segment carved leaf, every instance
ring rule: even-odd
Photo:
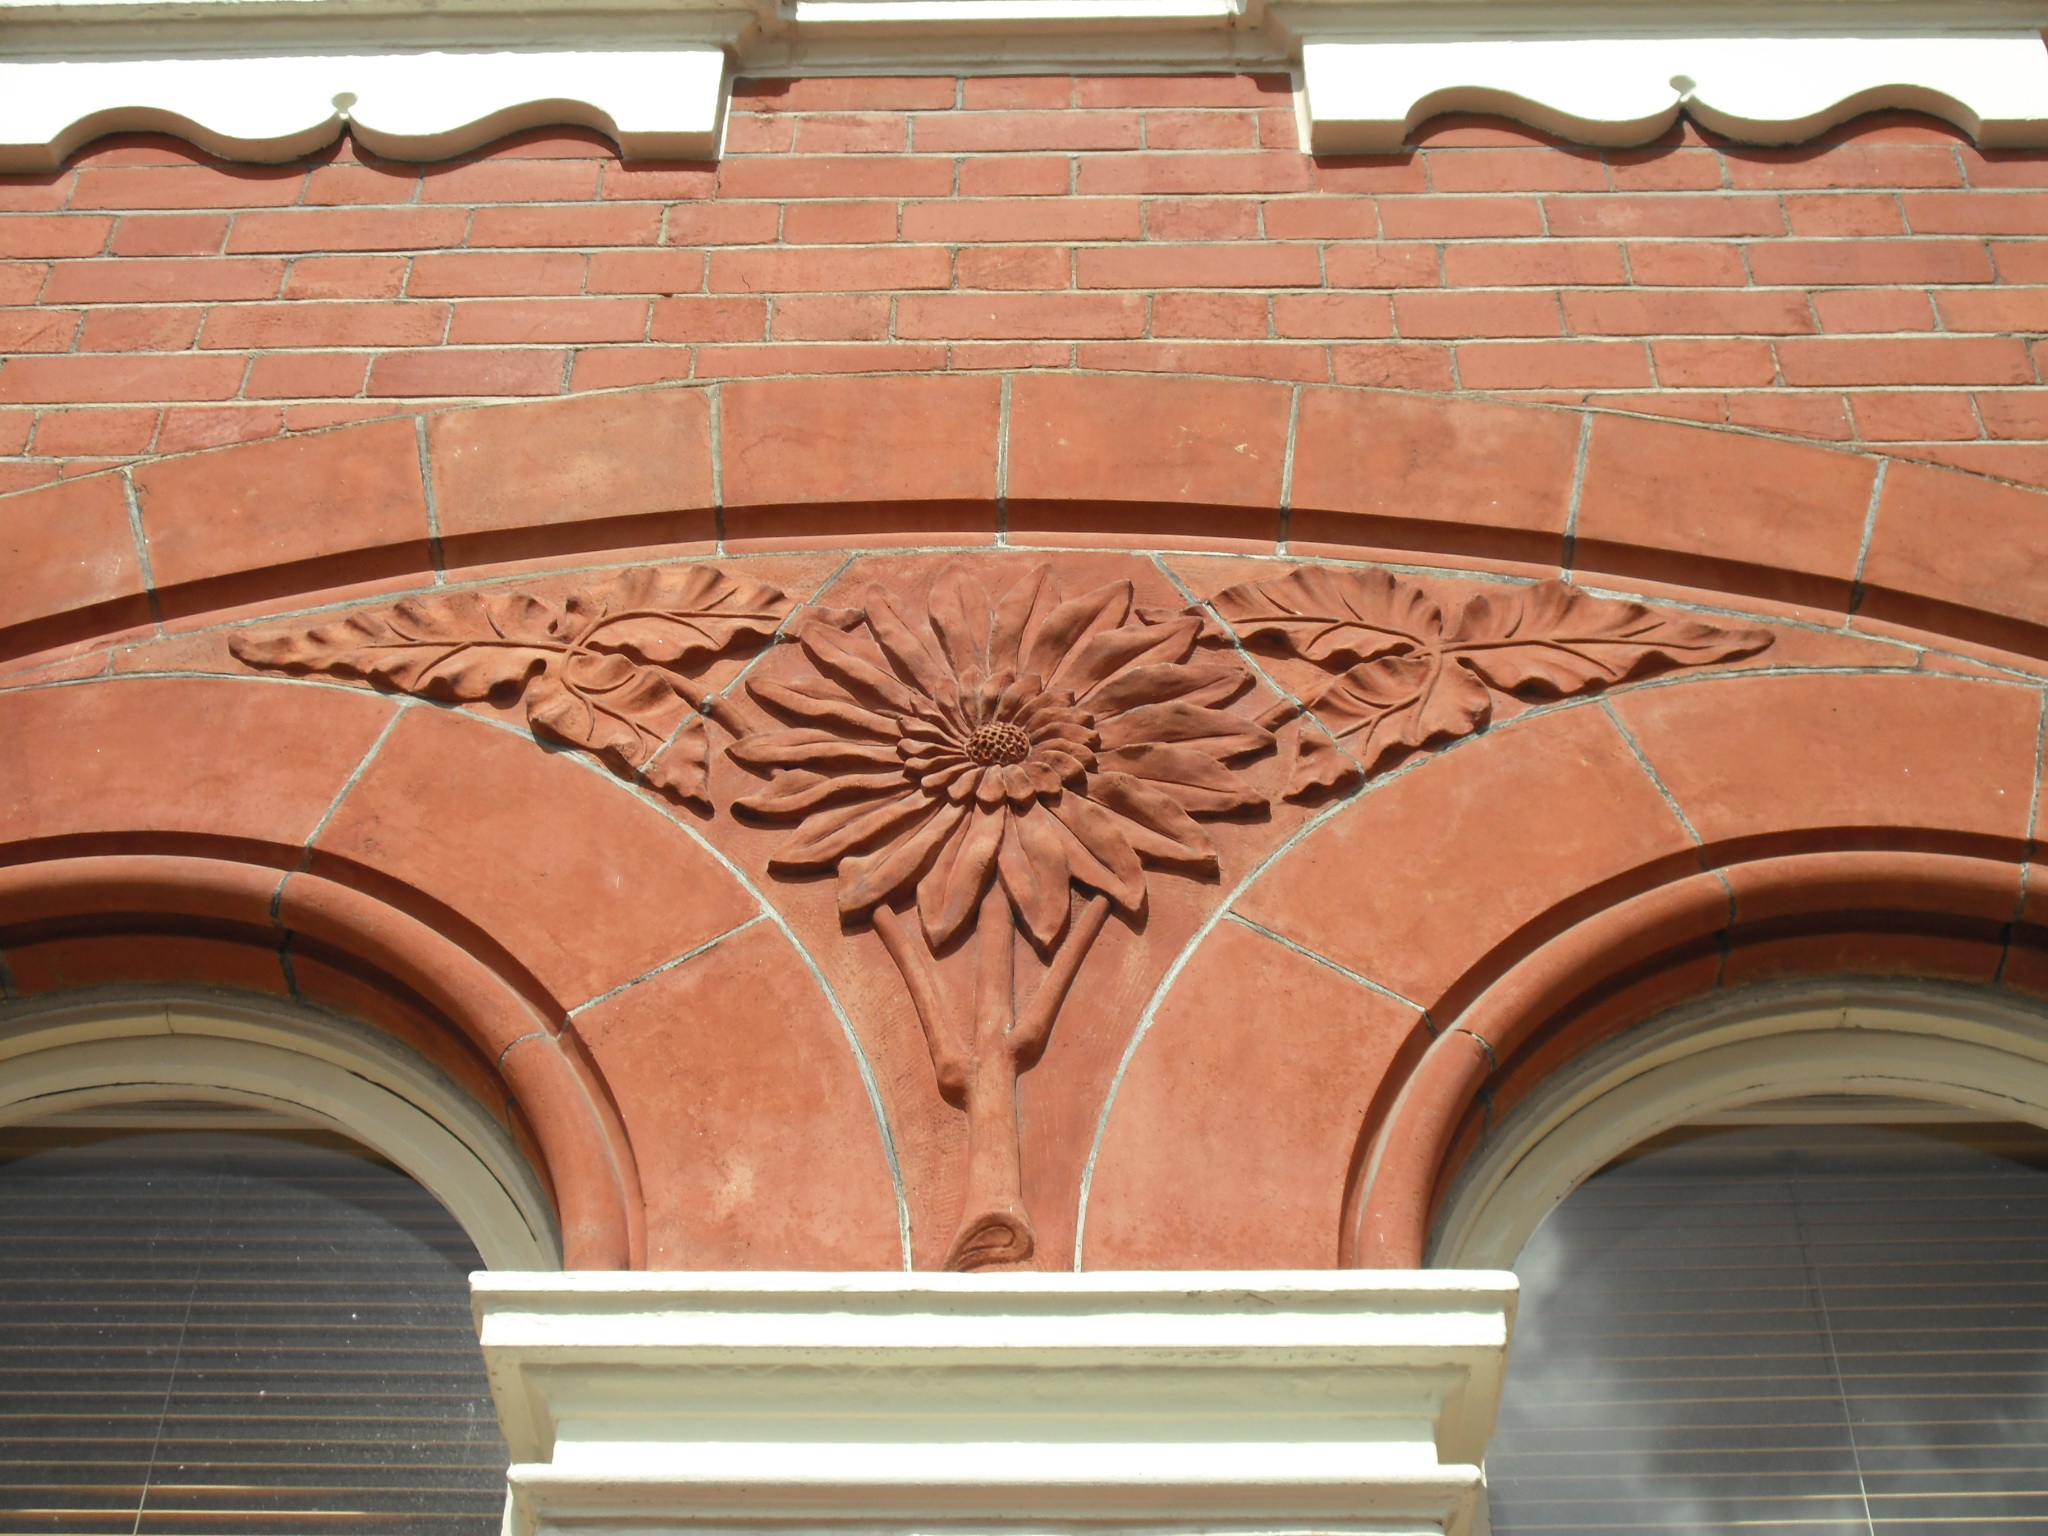
[[[232,636],[230,651],[248,666],[300,672],[322,672],[364,679],[383,687],[452,702],[482,700],[496,693],[515,692],[565,646],[554,630],[562,612],[525,594],[458,593],[405,599],[386,610],[358,614],[304,631]]]
[[[1366,661],[1386,654],[1427,649],[1438,643],[1444,627],[1441,606],[1422,588],[1377,568],[1342,571],[1303,566],[1283,577],[1231,587],[1210,599],[1217,612],[1245,639],[1270,638],[1279,640],[1294,654],[1319,663],[1339,660]]]
[[[1558,581],[1548,581],[1517,591],[1481,593],[1468,600],[1446,640],[1464,664],[1501,691],[1529,690],[1558,697],[1600,688],[1656,667],[1702,665],[1754,654],[1772,643],[1768,632],[1752,628],[1725,628],[1691,618],[1664,614],[1638,602],[1597,597]]]
[[[1398,756],[1470,734],[1487,724],[1493,709],[1493,691],[1557,697],[1590,692],[1654,669],[1711,664],[1756,653],[1772,643],[1767,630],[1717,625],[1629,601],[1596,597],[1558,580],[1470,595],[1446,623],[1443,604],[1424,586],[1375,568],[1340,572],[1304,567],[1274,579],[1231,587],[1211,601],[1244,639],[1267,639],[1335,674],[1303,695],[1300,703],[1317,717],[1299,729],[1287,791],[1290,798],[1347,785]],[[1275,728],[1292,712],[1284,704],[1268,711],[1259,724]],[[1316,722],[1348,743],[1351,762]]]
[[[578,627],[575,638],[588,649],[624,653],[645,664],[672,665],[694,657],[718,654],[742,639],[768,640],[775,634],[791,606],[776,588],[736,580],[715,567],[699,565],[672,569],[644,567],[627,570],[609,587],[573,593],[564,603],[568,616]]]
[[[559,607],[522,592],[428,594],[303,631],[236,635],[230,651],[249,666],[362,678],[382,687],[453,703],[523,694],[534,731],[591,752],[625,777],[636,778],[677,799],[704,801],[708,782],[708,732],[679,669],[688,661],[773,636],[792,606],[780,591],[701,566],[628,569],[606,585],[574,592]]]

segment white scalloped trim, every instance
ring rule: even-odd
[[[1308,42],[1303,49],[1305,103],[1315,153],[1391,153],[1426,118],[1453,110],[1505,115],[1576,142],[1601,145],[1643,144],[1668,129],[1683,109],[1708,129],[1753,144],[1794,144],[1865,111],[1900,107],[1929,113],[1957,125],[1985,148],[2048,147],[2048,51],[2037,32],[1988,35],[1480,41],[1443,43]]]
[[[631,158],[711,159],[717,154],[725,97],[725,56],[715,48],[636,52],[460,53],[0,63],[0,171],[53,169],[86,141],[114,131],[174,133],[227,160],[290,161],[335,140],[347,125],[363,147],[397,160],[430,161],[469,151],[514,130],[572,124],[604,132]]]

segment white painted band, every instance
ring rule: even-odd
[[[1303,49],[1304,90],[1314,153],[1393,153],[1426,118],[1454,110],[1507,116],[1576,142],[1601,145],[1643,144],[1670,128],[1682,109],[1709,130],[1752,144],[1796,143],[1861,113],[1888,107],[1926,112],[1956,124],[1985,148],[2048,146],[2048,50],[2037,32],[1863,38],[1807,36],[1421,42],[1306,42]]]
[[[346,127],[370,151],[399,160],[431,161],[462,153],[524,128],[574,124],[610,135],[627,158],[710,159],[717,153],[725,96],[725,57],[719,49],[691,48],[650,52],[517,52],[0,62],[0,172],[52,169],[83,144],[108,132],[147,131],[175,134],[222,158],[266,162],[293,160],[334,141]]]

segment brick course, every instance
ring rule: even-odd
[[[1796,151],[1740,149],[1684,128],[1652,148],[1605,152],[1556,145],[1508,124],[1442,119],[1406,155],[1317,160],[1299,153],[1284,80],[1246,76],[742,81],[720,165],[622,165],[602,138],[571,131],[520,136],[456,163],[410,168],[338,150],[291,167],[223,166],[169,139],[102,140],[60,174],[0,176],[0,491],[30,486],[116,460],[384,416],[395,406],[550,395],[676,380],[915,370],[1054,369],[1192,373],[1530,397],[1857,445],[2048,486],[2048,411],[2036,397],[2048,324],[2048,154],[1981,154],[1947,127],[1901,114],[1863,119]]]

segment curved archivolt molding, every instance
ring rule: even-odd
[[[2048,1019],[2014,1001],[1954,987],[1868,984],[1764,987],[1681,1007],[1593,1051],[1556,1074],[1504,1120],[1466,1165],[1439,1217],[1428,1263],[1438,1267],[1510,1267],[1541,1221],[1584,1180],[1636,1144],[1711,1112],[1817,1094],[1912,1098],[2048,1126]]]
[[[1951,122],[1989,149],[2048,144],[2048,55],[2037,32],[1979,35],[1864,37],[1747,37],[1513,40],[1449,42],[1310,42],[1303,48],[1304,108],[1316,153],[1389,153],[1399,149],[1408,133],[1432,116],[1454,111],[1502,114],[1579,143],[1614,146],[1647,143],[1670,128],[1682,112],[1710,130],[1749,144],[1796,144],[1861,113],[1884,108],[1919,110]]]
[[[128,131],[166,132],[224,159],[286,162],[320,149],[348,130],[365,149],[399,160],[431,161],[462,153],[524,128],[565,125],[593,128],[610,136],[627,158],[707,159],[716,156],[725,102],[724,53],[712,47],[653,51],[492,52],[0,62],[0,171],[52,170],[85,143],[104,134]]]
[[[190,998],[164,1002],[112,997],[0,1008],[0,1124],[16,1124],[64,1111],[174,1099],[207,1101],[263,1108],[340,1132],[388,1158],[433,1193],[461,1224],[490,1268],[528,1271],[560,1269],[561,1249],[545,1192],[509,1137],[454,1085],[428,1065],[361,1025],[280,1005]]]

